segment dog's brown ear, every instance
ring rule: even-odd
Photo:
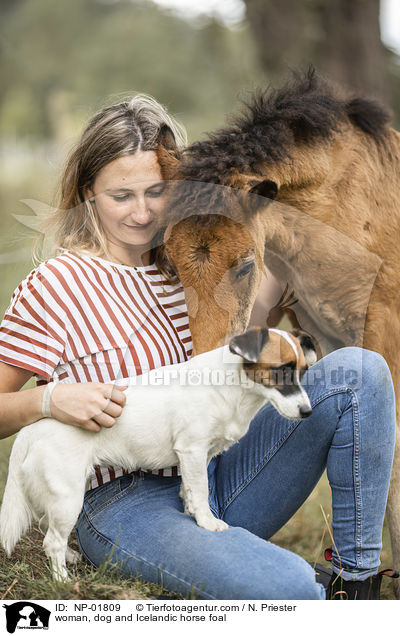
[[[239,355],[247,361],[254,363],[258,361],[259,355],[264,345],[267,341],[269,337],[268,329],[264,328],[252,328],[241,334],[230,339],[229,348],[232,353]]]
[[[309,367],[316,362],[318,356],[317,355],[316,346],[313,339],[311,335],[305,332],[298,329],[293,329],[290,333],[299,339],[301,348],[302,348],[306,363],[308,367]]]

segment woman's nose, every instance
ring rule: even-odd
[[[148,223],[151,219],[151,213],[148,207],[145,197],[138,197],[132,202],[131,213],[131,217],[133,222],[137,224],[144,225]]]

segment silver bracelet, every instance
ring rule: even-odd
[[[49,382],[46,386],[44,390],[42,400],[42,418],[51,417],[51,396],[54,389],[57,383],[55,382]]]

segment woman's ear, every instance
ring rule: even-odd
[[[92,202],[94,201],[94,193],[92,189],[87,187],[88,188],[84,188],[83,193],[85,202],[86,201],[88,200]]]

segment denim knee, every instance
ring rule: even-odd
[[[233,599],[238,598],[246,598],[266,600],[325,600],[325,590],[321,584],[316,581],[315,571],[307,562],[297,555],[290,553],[290,567],[285,567],[284,559],[275,570],[266,570],[264,578],[251,579],[249,582],[242,578],[237,587],[234,581],[232,581],[233,586],[230,592],[229,598]]]
[[[325,590],[316,580],[315,571],[307,562],[298,555],[275,544],[261,539],[240,527],[231,527],[226,532],[226,550],[213,558],[213,579],[210,583],[216,598],[223,599],[285,600],[325,600]]]
[[[387,362],[383,356],[376,352],[364,349],[362,352],[362,364],[363,380],[371,386],[377,388],[387,395],[384,396],[394,400],[394,391],[392,377]]]
[[[276,584],[276,598],[280,599],[295,600],[325,600],[326,596],[325,590],[321,584],[317,583],[314,569],[305,561],[296,555],[298,559],[295,570],[285,570],[282,568],[279,573],[279,578]]]
[[[389,368],[386,361],[383,356],[376,352],[358,347],[344,347],[330,353],[319,361],[315,368],[315,378],[317,382],[324,381],[326,387],[334,388],[340,386],[356,390],[368,387],[371,390],[377,387],[384,392],[390,399],[394,398],[393,384]],[[314,367],[307,372],[312,374]]]

